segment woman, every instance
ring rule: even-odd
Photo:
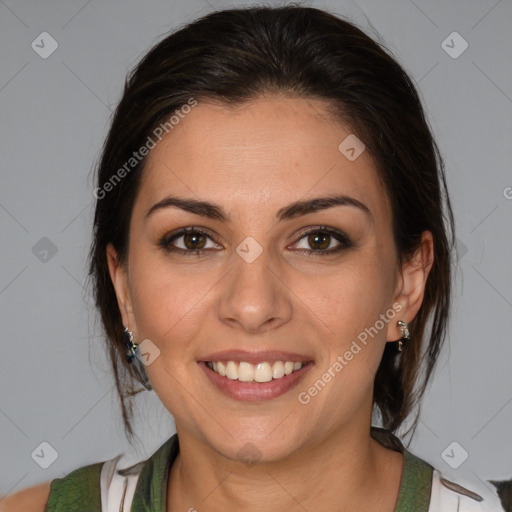
[[[127,434],[132,436],[130,395],[152,388],[175,419],[177,433],[146,461],[121,470],[118,458],[88,466],[18,496],[26,510],[123,510],[142,511],[217,510],[402,511],[501,510],[497,496],[482,485],[480,489],[444,479],[440,472],[408,451],[393,433],[412,415],[417,420],[419,404],[442,346],[449,316],[454,223],[442,163],[415,89],[405,72],[386,51],[351,24],[315,8],[287,7],[217,11],[174,33],[153,48],[129,77],[104,147],[98,173],[94,238],[90,256],[90,272],[108,343]],[[384,428],[371,427],[374,413]]]

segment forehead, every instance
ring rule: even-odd
[[[329,114],[329,103],[317,99],[285,98],[270,97],[251,101],[235,107],[203,102],[194,107],[151,151],[148,157],[137,202],[146,209],[169,194],[206,199],[222,204],[227,211],[242,210],[249,214],[262,210],[262,205],[268,205],[270,215],[289,202],[310,197],[339,193],[353,196],[366,204],[376,217],[388,215],[389,206],[373,160],[366,150],[352,162],[339,149],[340,144],[352,134],[351,127],[336,120]]]

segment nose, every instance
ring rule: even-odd
[[[223,281],[223,290],[221,294],[217,311],[220,321],[233,328],[242,329],[248,333],[256,334],[275,329],[289,321],[292,316],[292,293],[284,281],[278,270],[269,257],[269,251],[265,250],[252,262],[247,261],[237,253],[233,252],[231,269]]]

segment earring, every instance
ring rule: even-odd
[[[128,327],[125,327],[123,334],[125,345],[127,350],[126,355],[126,361],[131,364],[136,356],[135,350],[138,348],[138,345],[133,343],[133,332],[128,329]]]
[[[138,344],[133,343],[134,336],[132,331],[125,327],[123,333],[123,337],[127,352],[126,352],[125,356],[128,363],[134,363],[133,368],[136,375],[140,383],[148,390],[152,390],[152,387],[146,374],[143,363],[141,361],[137,356],[136,352],[138,349]]]
[[[398,321],[397,324],[400,328],[401,334],[402,334],[402,338],[398,340],[398,351],[401,352],[402,350],[402,340],[410,340],[410,334],[408,326],[405,322],[401,321]]]

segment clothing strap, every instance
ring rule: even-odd
[[[177,432],[169,439],[144,463],[134,492],[132,508],[129,512],[165,512],[167,496],[167,484],[170,468],[179,452],[179,442]]]
[[[404,464],[402,477],[398,499],[394,512],[429,512],[433,473],[434,469],[431,465],[416,456],[407,450],[399,438],[386,429],[372,426],[370,432],[371,436],[386,448],[403,453],[404,459]]]
[[[104,463],[100,476],[101,512],[128,512],[131,510],[133,498],[140,473],[144,462],[135,465],[127,469],[123,470],[118,469],[119,460],[122,454]]]
[[[434,470],[432,487],[431,504],[429,512],[502,512],[507,512],[501,503],[497,493],[491,488],[481,484],[476,487],[474,482],[468,482],[463,476],[458,476],[457,483],[445,478],[438,469]]]

